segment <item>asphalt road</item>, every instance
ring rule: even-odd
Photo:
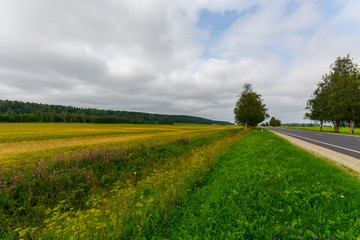
[[[266,129],[288,135],[319,146],[353,157],[360,159],[360,136],[355,136],[345,135],[317,132],[298,130],[277,128],[267,127],[264,129]]]

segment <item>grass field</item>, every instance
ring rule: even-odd
[[[10,156],[2,155],[3,164],[0,169],[0,238],[9,239],[301,239],[355,239],[360,236],[360,185],[358,179],[341,170],[322,159],[317,158],[291,145],[287,142],[267,131],[248,131],[232,126],[211,126],[187,125],[169,126],[147,125],[45,124],[2,124],[1,129],[5,134],[0,138]],[[5,144],[18,144],[20,149],[24,144],[22,152]],[[44,150],[40,149],[42,144],[48,147]],[[52,141],[57,144],[45,145]]]
[[[284,128],[291,129],[302,130],[311,131],[320,132],[320,127],[281,127]],[[339,134],[345,134],[350,135],[350,129],[351,128],[345,127],[339,129]],[[335,133],[333,127],[323,127],[322,131],[324,132],[331,133]],[[359,128],[355,128],[354,131],[354,135],[360,135],[360,130]]]

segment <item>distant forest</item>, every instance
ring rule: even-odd
[[[77,123],[118,123],[141,124],[163,124],[186,123],[204,124],[227,125],[231,125],[231,123],[223,121],[216,121],[200,117],[181,115],[175,115],[155,114],[139,112],[122,111],[104,110],[100,110],[92,108],[79,108],[70,106],[54,105],[43,104],[26,102],[5,100],[0,100],[0,122],[54,122]]]

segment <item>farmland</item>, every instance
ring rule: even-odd
[[[172,204],[189,190],[215,163],[218,155],[227,149],[244,134],[239,127],[229,127],[190,125],[167,126],[153,125],[115,125],[77,124],[1,124],[1,159],[0,187],[1,219],[0,223],[1,237],[11,239],[19,237],[23,238],[54,237],[61,235],[65,238],[72,236],[85,237],[95,234],[92,230],[97,229],[101,232],[112,226],[116,229],[111,233],[123,237],[128,228],[118,228],[126,223],[138,224],[138,217],[132,215],[134,206],[130,203],[143,204],[139,200],[139,187],[149,184],[151,190],[156,190],[161,195],[153,198],[160,210]],[[102,222],[95,226],[87,224],[82,216],[89,216],[93,218],[91,222],[97,223],[96,218],[99,206],[105,209],[102,213],[112,212],[118,214],[109,218],[102,216],[107,220],[112,219],[111,224]],[[163,188],[171,181],[173,188]]]
[[[0,161],[3,165],[9,163],[13,163],[20,159],[22,163],[42,158],[51,157],[57,152],[67,150],[80,150],[88,146],[96,147],[105,145],[108,147],[117,146],[121,143],[126,143],[126,145],[147,142],[166,141],[175,137],[188,136],[194,136],[202,134],[207,134],[229,128],[220,126],[216,127],[203,125],[179,125],[175,126],[161,125],[100,124],[48,124],[34,123],[24,124],[20,123],[8,124],[0,124]]]
[[[309,154],[267,131],[245,131],[241,128],[233,126],[178,125],[172,126],[150,125],[52,124],[1,124],[1,133],[0,212],[0,238],[11,239],[198,239],[206,238],[223,239],[354,239],[360,235],[360,185],[358,179],[323,160]]]

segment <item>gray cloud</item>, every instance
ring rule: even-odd
[[[283,0],[269,3],[262,1],[209,0],[195,1],[148,1],[144,0],[130,1],[59,1],[51,0],[19,1],[3,0],[0,4],[0,98],[47,103],[120,110],[130,110],[160,113],[196,115],[219,120],[233,121],[233,109],[244,82],[252,82],[254,90],[261,94],[271,114],[285,122],[302,122],[306,101],[323,74],[329,70],[329,65],[339,56],[343,56],[350,52],[357,62],[360,51],[359,12],[360,4],[353,1],[348,2],[338,1],[325,5],[320,2]],[[244,14],[219,36],[214,39],[209,32],[196,27],[200,11],[205,8],[220,12],[233,9]],[[200,57],[206,51],[216,57],[207,59]],[[247,10],[255,6],[254,11]]]

